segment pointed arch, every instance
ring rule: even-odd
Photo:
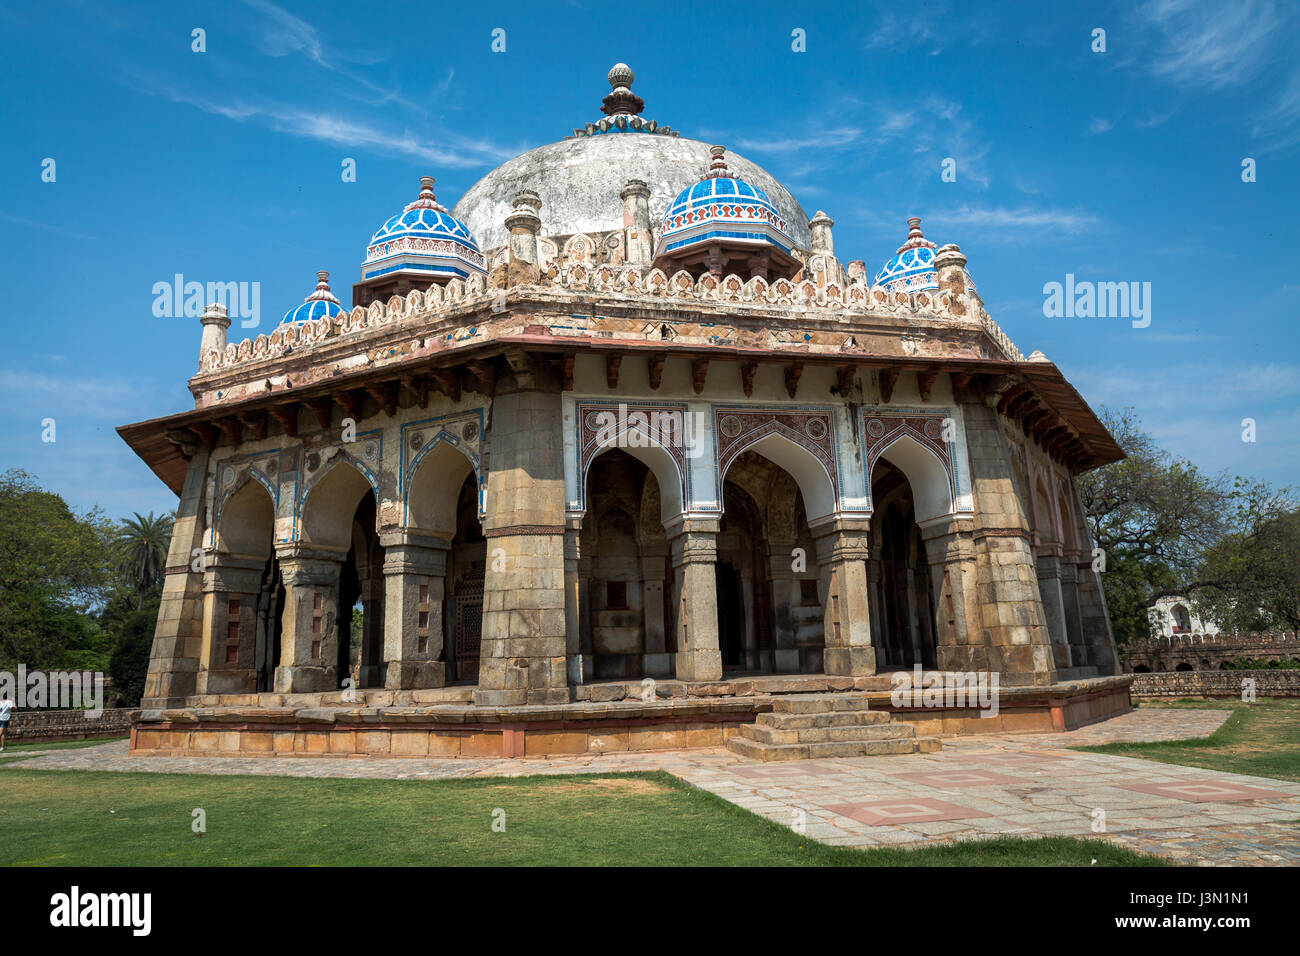
[[[366,493],[373,491],[378,497],[378,482],[373,472],[350,455],[340,452],[306,488],[298,505],[296,518],[297,536],[300,541],[332,550],[347,552],[351,542],[353,516],[359,503]]]
[[[587,500],[587,482],[591,467],[597,458],[612,449],[623,451],[646,466],[655,477],[659,488],[661,522],[666,523],[684,510],[686,478],[677,461],[670,451],[655,440],[647,436],[644,445],[634,447],[616,437],[598,447],[588,460],[581,477],[584,508]]]
[[[432,441],[426,444],[414,458],[408,472],[410,478],[405,484],[403,522],[407,527],[449,535],[455,535],[460,491],[467,477],[473,472],[478,489],[478,514],[483,515],[483,484],[479,458],[443,431]]]
[[[954,513],[955,505],[950,475],[945,463],[932,448],[918,441],[910,433],[902,432],[892,439],[876,456],[876,460],[883,458],[904,474],[912,490],[916,519],[918,523]],[[871,475],[867,475],[870,487]]]
[[[265,558],[270,555],[274,533],[275,506],[274,495],[263,477],[251,469],[234,488],[224,496],[218,506],[214,523],[216,551],[232,555]]]
[[[778,431],[765,428],[747,441],[728,450],[728,460],[719,479],[720,486],[726,479],[726,471],[744,451],[753,451],[777,465],[790,474],[800,488],[809,522],[833,513],[837,510],[836,482],[824,463],[808,449]]]

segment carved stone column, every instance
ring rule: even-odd
[[[445,686],[445,663],[441,660],[445,631],[443,620],[447,555],[450,547],[447,539],[403,531],[382,533],[380,540],[384,550],[384,633],[383,638],[382,685],[391,690],[432,688]]]
[[[276,693],[306,693],[338,690],[340,676],[338,672],[338,622],[339,577],[344,557],[337,553],[294,545],[277,551],[286,595],[282,621],[281,660],[274,673],[274,689]]]
[[[802,669],[796,637],[796,609],[800,607],[802,602],[799,579],[793,567],[795,539],[770,539],[767,554],[771,584],[773,643],[773,667],[776,672],[796,673]]]
[[[869,555],[868,521],[841,519],[828,528],[814,529],[817,554],[827,597],[824,618],[824,671],[829,675],[864,676],[876,673],[875,649],[871,641],[870,614],[866,563]]]
[[[667,651],[667,638],[664,597],[665,574],[668,557],[666,544],[643,546],[641,561],[641,573],[644,641],[643,672],[645,676],[660,678],[672,677],[673,663]]]
[[[692,681],[721,680],[722,672],[716,594],[716,572],[718,519],[678,519],[670,524],[668,529],[676,587],[678,592],[676,675],[678,679]]]
[[[564,539],[565,632],[566,636],[567,681],[571,686],[582,685],[588,670],[583,664],[591,662],[584,660],[582,644],[583,591],[580,574],[581,554],[581,517],[568,517],[566,521]]]
[[[1078,568],[1075,560],[1068,557],[1061,559],[1059,565],[1062,605],[1066,634],[1074,667],[1085,666],[1093,663],[1084,637],[1080,612],[1078,585]]]
[[[1053,555],[1040,555],[1035,562],[1040,594],[1057,670],[1072,667],[1061,583],[1061,560]]]
[[[256,692],[257,605],[266,561],[260,558],[239,557],[218,553],[212,556],[203,577],[203,604],[201,665],[197,681],[197,694],[231,694]]]
[[[935,636],[937,669],[966,672],[987,670],[992,667],[986,630],[981,619],[980,586],[985,579],[978,566],[970,528],[947,519],[921,527],[936,606]]]

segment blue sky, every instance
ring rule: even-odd
[[[190,280],[260,282],[263,331],[313,289],[315,269],[328,269],[345,307],[371,232],[413,197],[418,176],[431,173],[446,206],[496,164],[595,119],[612,62],[630,63],[649,118],[748,155],[787,185],[810,214],[824,208],[835,220],[836,253],[877,269],[905,237],[907,215],[920,215],[928,238],[961,244],[990,312],[1025,353],[1041,348],[1093,404],[1133,404],[1163,445],[1203,466],[1290,484],[1300,459],[1300,308],[1300,12],[1295,4],[1262,1],[1065,4],[873,3],[792,9],[790,4],[712,2],[697,16],[687,7],[624,3],[480,4],[54,3],[0,3],[5,135],[0,151],[0,259],[7,296],[0,378],[0,468],[23,467],[79,508],[100,504],[112,515],[173,508],[176,500],[116,436],[113,426],[192,408],[185,380],[195,371],[200,331],[196,319],[154,317],[152,287],[180,272]],[[1127,319],[1043,317],[1044,283],[1078,280],[1151,282],[1151,326],[1136,330]],[[1257,421],[1257,442],[1241,442],[1241,420]],[[56,442],[41,442],[42,419],[56,419]],[[206,30],[206,53],[191,51],[193,28]],[[342,182],[341,162],[356,159],[357,182]],[[1242,182],[1244,158],[1256,160],[1257,182]],[[957,182],[941,181],[941,163],[956,160]],[[1094,28],[1106,30],[1106,53],[1092,52]],[[505,29],[505,53],[490,50],[495,28]],[[42,182],[44,159],[55,159],[55,182]],[[807,52],[793,51],[793,30],[805,31]]]

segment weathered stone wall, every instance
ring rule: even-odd
[[[1154,638],[1126,644],[1121,651],[1125,672],[1136,672],[1139,667],[1155,671],[1174,671],[1182,664],[1196,671],[1221,669],[1224,663],[1242,659],[1271,661],[1289,659],[1300,659],[1300,633],[1292,632],[1264,633],[1244,633],[1191,634]]]
[[[1300,697],[1300,670],[1230,670],[1222,671],[1142,673],[1134,676],[1131,692],[1135,698],[1209,697],[1240,698],[1244,679],[1251,678],[1255,680],[1255,692],[1257,697]]]
[[[96,717],[88,717],[83,710],[14,710],[8,730],[9,742],[21,743],[121,736],[128,736],[132,723],[140,716],[140,711],[132,709],[105,709]]]

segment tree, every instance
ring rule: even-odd
[[[32,476],[17,469],[0,474],[0,668],[13,669],[20,662],[33,669],[69,667],[79,651],[102,651],[102,634],[84,615],[88,609],[101,603],[113,573],[106,558],[111,528],[97,509],[83,514],[74,513],[60,496],[41,489]]]
[[[1126,454],[1125,459],[1081,475],[1077,482],[1083,509],[1096,545],[1106,550],[1108,567],[1118,554],[1134,558],[1154,572],[1157,567],[1167,570],[1162,590],[1149,595],[1151,602],[1164,594],[1178,594],[1194,584],[1202,555],[1229,530],[1234,488],[1227,475],[1207,476],[1189,461],[1172,457],[1143,429],[1133,408],[1117,411],[1102,407],[1098,415]]]
[[[117,635],[109,664],[109,672],[119,696],[118,705],[124,707],[138,707],[143,694],[160,601],[160,591],[155,588],[141,608],[129,615]]]
[[[143,607],[146,594],[161,580],[165,567],[174,519],[171,515],[158,516],[151,512],[146,516],[135,513],[133,519],[124,519],[119,523],[116,540],[121,569],[133,582],[137,596],[137,610]]]
[[[1300,630],[1300,512],[1287,489],[1275,490],[1263,484],[1238,481],[1232,531],[1206,551],[1200,567],[1194,601],[1199,615],[1211,617],[1227,630]]]

